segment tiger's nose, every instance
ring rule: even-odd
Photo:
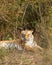
[[[25,35],[25,39],[28,39],[28,35]]]

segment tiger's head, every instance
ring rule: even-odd
[[[22,31],[21,32],[21,39],[27,41],[25,40],[29,40],[31,38],[33,31],[31,30],[24,30]]]

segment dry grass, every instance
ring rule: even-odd
[[[19,51],[15,49],[8,50],[2,49],[0,51],[0,65],[42,65],[43,63],[43,53],[40,51],[36,49],[36,51],[35,52],[27,51]]]

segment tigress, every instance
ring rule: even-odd
[[[21,33],[20,39],[8,41],[0,41],[0,48],[4,47],[6,49],[11,48],[15,48],[19,50],[25,50],[23,49],[28,50],[34,50],[35,47],[42,49],[38,44],[37,46],[36,40],[35,42],[34,37],[32,33],[34,32],[31,30],[22,30]]]

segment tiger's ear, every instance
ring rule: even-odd
[[[33,33],[33,30],[31,30],[31,33]]]
[[[24,29],[22,32],[21,30],[21,34],[25,34],[25,33]]]
[[[21,31],[22,35],[24,32],[25,31]]]

